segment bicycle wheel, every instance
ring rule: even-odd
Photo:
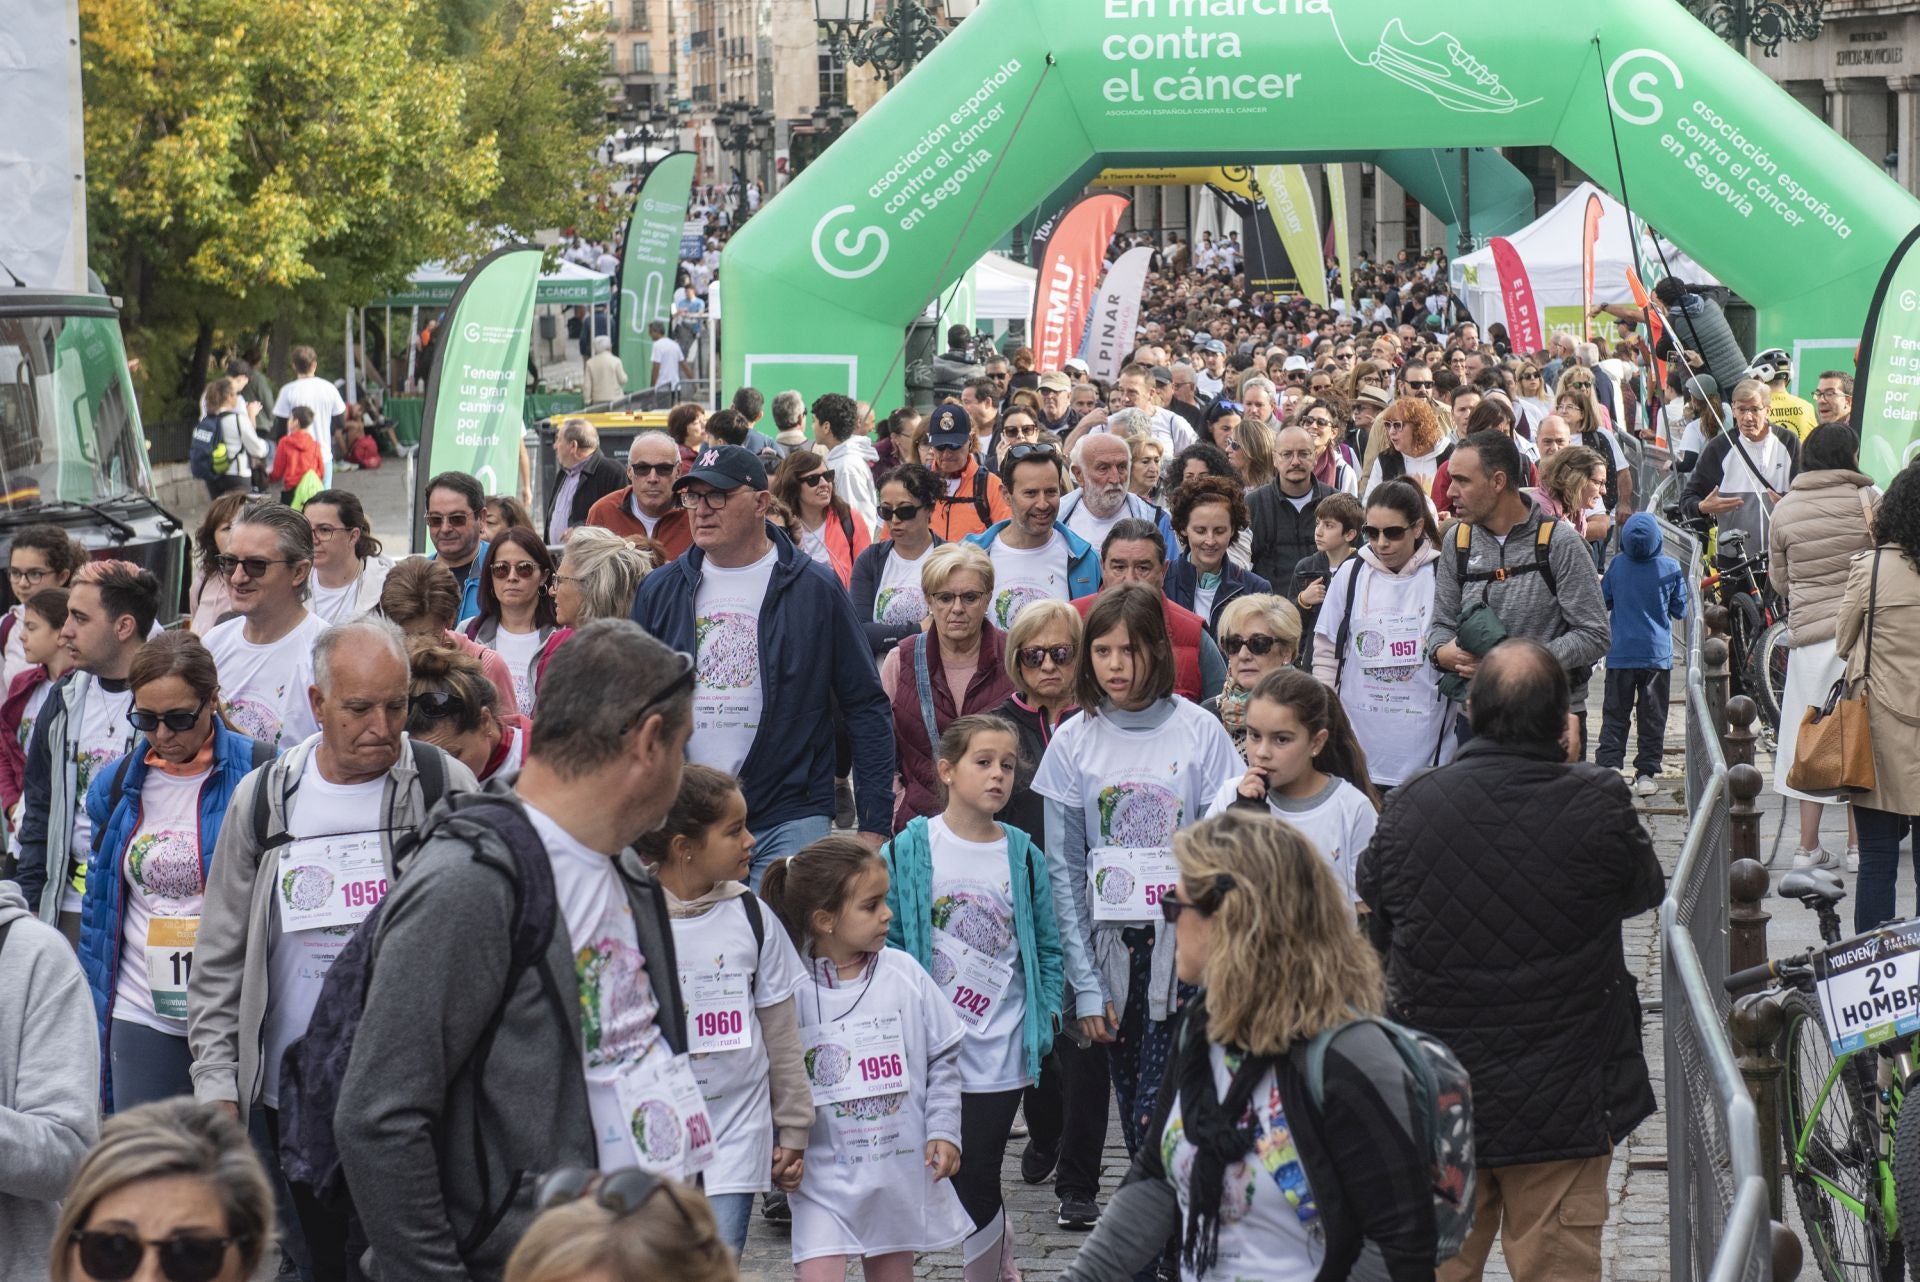
[[[1787,641],[1787,624],[1782,620],[1769,625],[1748,648],[1742,683],[1755,702],[1765,723],[1777,733],[1780,727],[1786,684],[1786,667],[1791,648]]]
[[[1733,692],[1755,697],[1750,669],[1753,655],[1765,626],[1758,604],[1747,595],[1730,592],[1725,603],[1728,613],[1729,671]]]
[[[1874,1131],[1847,1073],[1827,1084],[1835,1063],[1817,1007],[1807,995],[1792,990],[1784,995],[1780,1048],[1785,1070],[1782,1136],[1795,1195],[1810,1248],[1826,1282],[1895,1282],[1899,1275],[1895,1244],[1890,1244],[1874,1209],[1866,1218],[1852,1209],[1842,1197],[1868,1208],[1877,1208]]]
[[[1920,1099],[1915,1099],[1912,1107],[1903,1106],[1895,1126],[1892,1149],[1892,1167],[1901,1240],[1903,1244],[1920,1244]],[[1915,1282],[1920,1282],[1920,1250],[1908,1249],[1908,1267]]]

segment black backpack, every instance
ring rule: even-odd
[[[190,475],[196,479],[210,482],[227,473],[232,465],[219,423],[218,416],[210,414],[199,421],[191,433],[189,459]]]
[[[355,930],[325,979],[306,1033],[289,1046],[283,1059],[279,1107],[279,1158],[288,1181],[306,1186],[323,1205],[345,1209],[349,1201],[333,1122],[370,983],[385,900]],[[545,847],[518,805],[488,793],[456,794],[416,832],[396,842],[396,868],[452,820],[489,829],[501,835],[513,857],[515,875],[508,978],[486,1034],[461,1069],[480,1085],[503,1012],[524,975],[536,966],[553,938],[558,900]],[[472,1136],[474,1159],[482,1176],[482,1205],[492,1206],[484,1139],[484,1110],[476,1108]],[[494,867],[480,858],[478,841],[458,832],[459,839],[470,842],[475,862]],[[478,1243],[465,1243],[463,1254]]]
[[[949,506],[971,502],[975,509],[984,531],[993,525],[988,495],[988,480],[989,474],[985,468],[977,466],[973,478],[970,496],[962,494],[942,494],[937,498],[940,504]]]

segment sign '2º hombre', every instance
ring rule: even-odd
[[[1834,1054],[1847,1054],[1920,1029],[1920,920],[1893,924],[1829,947],[1815,957],[1815,973],[1822,1011]]]

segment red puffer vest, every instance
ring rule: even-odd
[[[929,632],[907,638],[900,643],[898,680],[890,695],[899,773],[904,789],[895,809],[894,828],[897,833],[914,817],[930,817],[940,812],[935,764],[937,746],[926,727],[916,679],[916,657],[922,645],[933,642],[927,654],[928,673],[937,727],[942,731],[959,715],[995,711],[1014,691],[1004,665],[1005,634],[986,624],[975,670],[958,708],[946,680],[935,633]]]
[[[1195,703],[1202,701],[1200,658],[1204,623],[1197,614],[1166,599],[1163,593],[1161,599],[1163,614],[1176,660],[1175,693]],[[1072,603],[1084,620],[1097,599],[1097,595],[1077,599]]]

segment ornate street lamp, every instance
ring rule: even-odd
[[[815,0],[817,26],[830,56],[845,63],[869,66],[890,87],[915,64],[930,54],[956,23],[972,13],[978,0],[944,0],[947,21],[942,22],[942,0],[891,0],[879,25],[872,24],[872,0]]]
[[[1777,56],[1781,44],[1788,41],[1809,41],[1818,37],[1823,29],[1822,0],[1682,0],[1684,6],[1715,33],[1744,55],[1750,44],[1769,57]]]
[[[723,149],[734,152],[737,161],[735,199],[736,221],[744,221],[747,214],[748,153],[757,147],[763,152],[770,149],[774,132],[775,117],[772,112],[743,101],[736,100],[722,104],[717,110],[713,122],[716,135]]]

